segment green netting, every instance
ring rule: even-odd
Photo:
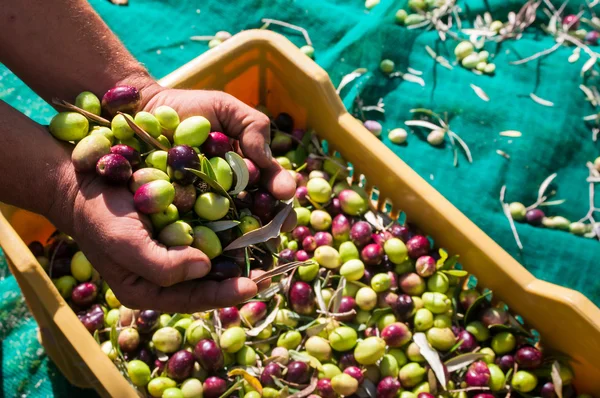
[[[403,121],[410,119],[409,108],[424,107],[449,114],[451,127],[467,142],[475,161],[471,166],[460,155],[460,166],[454,169],[451,148],[433,148],[417,135],[410,135],[407,146],[396,146],[383,139],[388,146],[511,254],[539,278],[581,291],[600,305],[600,280],[593,278],[599,250],[598,242],[557,231],[517,224],[525,250],[519,254],[498,200],[500,186],[507,184],[507,201],[534,202],[539,184],[549,175],[557,171],[558,197],[568,200],[550,211],[576,221],[588,210],[585,161],[592,160],[600,154],[581,118],[592,112],[579,89],[579,72],[587,56],[572,64],[566,61],[572,50],[564,47],[548,57],[520,66],[512,66],[507,63],[552,46],[553,40],[534,28],[519,42],[506,42],[500,46],[489,45],[488,51],[495,55],[496,76],[478,76],[459,67],[451,71],[435,63],[425,50],[426,44],[450,60],[454,45],[452,41],[441,43],[434,32],[408,29],[393,24],[393,14],[405,1],[384,0],[370,12],[365,11],[363,0],[278,0],[240,0],[227,2],[132,0],[130,7],[115,7],[105,0],[93,0],[92,4],[135,56],[157,77],[161,77],[206,50],[207,44],[189,41],[189,36],[212,34],[220,29],[232,32],[259,27],[261,18],[275,18],[302,26],[309,31],[316,50],[316,61],[328,71],[335,85],[346,74],[359,67],[369,68],[370,73],[358,83],[361,88],[344,90],[344,102],[350,106],[357,92],[369,104],[384,99],[386,115],[369,114],[383,123],[384,131],[403,126]],[[77,395],[81,390],[71,389],[44,355],[36,338],[34,320],[23,316],[26,310],[14,279],[9,276],[0,281],[0,337],[2,341],[1,375],[4,395],[57,396]],[[38,121],[46,123],[54,112],[5,69],[0,69],[0,97]],[[462,3],[468,21],[488,10],[498,19],[506,20],[507,11],[518,9],[525,1],[472,0]],[[382,58],[391,58],[402,72],[410,67],[424,72],[425,87],[398,79],[390,80],[377,70]],[[553,108],[540,106],[528,98],[531,91],[555,103]],[[472,83],[482,88],[492,100],[483,103],[468,86]],[[304,45],[302,37],[283,28],[273,27],[299,45]],[[500,137],[498,132],[516,129],[524,134],[519,138]],[[509,154],[510,161],[498,155],[497,148]],[[570,5],[575,10],[580,1]]]

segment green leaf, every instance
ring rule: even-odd
[[[248,184],[249,180],[249,172],[246,164],[242,157],[236,153],[231,151],[225,154],[225,158],[231,167],[236,178],[235,186],[231,192],[230,191],[231,195],[235,195],[245,189]]]
[[[372,315],[371,316],[366,323],[367,327],[371,326],[376,323],[383,316],[387,314],[392,313],[392,309],[390,308],[379,308],[372,311]]]
[[[116,350],[118,357],[123,361],[125,361],[123,354],[118,343],[118,334],[115,323],[113,324],[110,331],[110,338],[111,344],[114,350]]]
[[[101,344],[99,337],[99,333],[98,330],[95,330],[93,336],[95,340],[98,344]]]
[[[171,327],[172,327],[180,320],[184,318],[184,317],[182,314],[178,313],[174,314],[173,315],[166,326]]]
[[[230,243],[224,250],[225,251],[241,248],[256,244],[265,242],[280,235],[283,224],[288,215],[292,209],[292,205],[288,204],[266,225],[260,228],[247,233]]]
[[[207,175],[210,178],[215,181],[216,181],[216,175],[212,166],[212,165],[207,158],[203,156],[201,162],[201,171]]]
[[[481,304],[486,298],[492,294],[491,290],[478,297],[473,303],[467,310],[465,314],[464,323],[466,325],[473,321],[477,311],[479,308]]]
[[[227,376],[231,378],[233,376],[242,376],[244,380],[254,388],[260,394],[262,394],[262,386],[260,382],[257,378],[253,376],[245,370],[240,368],[236,368],[228,372]]]
[[[250,262],[249,249],[250,248],[246,247],[244,249],[245,258],[246,270],[246,277],[249,277],[250,275],[250,270],[251,266]]]
[[[289,354],[292,359],[296,361],[301,361],[307,363],[312,367],[318,370],[322,371],[323,369],[321,362],[316,358],[308,354],[298,352],[298,351],[293,350],[289,350]]]
[[[468,275],[468,272],[463,270],[442,270],[443,273],[457,277],[462,278],[460,277],[464,277]]]
[[[439,249],[440,259],[438,259],[436,264],[438,269],[442,266],[443,266],[448,257],[448,253],[443,249],[441,248]]]
[[[202,224],[204,226],[210,229],[214,232],[219,232],[231,229],[232,228],[237,227],[240,223],[240,221],[234,220],[220,220],[222,221],[218,221],[210,222]]]
[[[459,257],[459,255],[452,255],[445,263],[443,269],[447,269],[445,270],[451,269],[457,264]]]
[[[524,328],[520,328],[513,326],[501,324],[497,324],[493,325],[487,326],[491,333],[494,334],[502,332],[508,332],[513,334],[516,335],[528,337],[532,337],[532,334],[525,329]]]
[[[241,388],[243,383],[243,379],[240,379],[235,383],[226,391],[218,398],[226,398],[232,395],[233,392]]]
[[[486,354],[480,353],[467,353],[465,354],[459,355],[450,359],[445,362],[446,367],[448,372],[452,372],[457,371],[466,367],[472,363],[486,356]]]

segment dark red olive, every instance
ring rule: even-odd
[[[222,281],[227,279],[240,277],[242,273],[239,265],[235,262],[228,258],[224,257],[217,257],[211,261],[211,269],[209,273],[203,278],[207,280]]]
[[[101,310],[101,312],[89,312],[84,314],[80,317],[78,316],[80,320],[89,332],[93,334],[96,330],[100,330],[104,325],[104,314]]]
[[[543,220],[545,216],[545,214],[542,210],[538,209],[531,209],[526,212],[525,218],[527,222],[528,223],[532,225],[537,226],[541,225]]]
[[[227,391],[227,386],[226,381],[218,377],[212,376],[207,378],[204,382],[203,387],[203,398],[218,398]]]
[[[302,247],[305,251],[309,252],[313,252],[317,247],[317,243],[315,237],[310,235],[305,237],[302,241]]]
[[[279,130],[288,133],[292,133],[294,126],[294,122],[293,118],[287,113],[283,112],[276,116],[276,117],[273,122],[277,128]]]
[[[265,223],[265,220],[270,219],[272,216],[277,203],[275,199],[271,194],[267,192],[262,190],[258,190],[254,195],[253,200],[253,205],[252,214],[258,217]]]
[[[401,387],[401,385],[398,379],[390,376],[384,378],[378,383],[377,388],[377,398],[395,398],[397,394]]]
[[[93,283],[89,282],[85,282],[76,286],[72,291],[71,298],[74,304],[80,307],[84,308],[90,306],[95,300],[97,296],[97,286]]]
[[[241,317],[243,317],[246,321],[252,325],[265,318],[267,314],[267,306],[264,302],[260,301],[252,301],[243,305],[239,311]]]
[[[142,310],[139,314],[136,320],[137,329],[141,333],[147,333],[153,330],[157,326],[160,313],[156,311],[152,310]]]
[[[400,347],[404,345],[409,342],[412,336],[409,328],[403,323],[399,322],[395,322],[386,326],[381,332],[381,336],[389,347]]]
[[[222,308],[218,310],[218,314],[223,328],[228,328],[241,325],[241,320],[238,309],[235,307],[225,307],[227,308]]]
[[[295,259],[295,253],[297,253],[293,250],[289,249],[286,248],[279,253],[279,263],[282,264],[294,261]]]
[[[417,398],[435,398],[435,396],[429,393],[428,393],[422,392],[424,393],[419,393],[417,396]]]
[[[252,187],[258,184],[261,175],[260,170],[252,160],[245,158],[244,159],[244,160],[248,169],[249,175],[248,187]]]
[[[136,113],[141,103],[141,96],[139,91],[135,87],[123,85],[125,86],[117,86],[112,88],[105,93],[102,99],[102,108],[112,116],[116,115],[118,111],[131,114]]]
[[[487,327],[494,325],[500,324],[504,324],[508,321],[507,311],[501,308],[490,307],[483,312],[481,320],[483,324]]]
[[[256,269],[269,270],[274,267],[274,258],[271,252],[262,252],[257,250],[252,253],[251,266],[252,269]]]
[[[470,365],[465,376],[465,382],[470,386],[487,386],[491,375],[486,363],[482,361],[477,361]]]
[[[319,231],[321,232],[317,232],[314,236],[317,246],[317,247],[324,246],[332,246],[333,244],[333,237],[329,232]]]
[[[296,189],[295,197],[300,205],[303,206],[307,205],[309,203],[308,196],[308,190],[306,186],[298,186]]]
[[[425,278],[429,277],[435,273],[437,268],[436,260],[431,256],[425,255],[427,256],[420,256],[417,260],[415,264],[415,269],[417,274]]]
[[[384,252],[382,246],[375,243],[371,243],[366,245],[361,252],[361,259],[363,260],[364,264],[368,266],[372,266],[379,265],[383,259]]]
[[[406,243],[413,235],[408,227],[400,224],[394,223],[389,229],[389,231],[392,236],[402,240],[402,241]]]
[[[34,242],[29,243],[28,247],[34,256],[35,257],[41,257],[45,255],[44,248],[43,244],[41,242],[37,241],[32,241]]]
[[[233,151],[233,147],[231,145],[227,136],[221,132],[211,132],[201,147],[201,151],[205,156],[209,158],[218,157],[224,158],[226,153],[230,151]]]
[[[223,366],[224,362],[224,358],[223,354],[221,350],[218,346],[215,341],[208,339],[204,339],[199,341],[196,345],[194,349],[194,355],[203,369],[210,372],[219,370]]]
[[[471,307],[475,302],[480,295],[476,290],[472,289],[467,289],[469,290],[464,290],[460,292],[459,297],[459,301],[462,307],[465,311]]]
[[[195,175],[184,169],[188,168],[193,169],[200,169],[200,161],[198,155],[193,148],[187,145],[177,145],[168,150],[167,161],[167,170],[169,175],[172,180],[181,184],[184,185],[192,184],[197,178]]]
[[[49,270],[49,274],[51,278],[59,278],[63,276],[71,275],[71,259],[66,257],[59,258],[55,258],[54,261],[50,260]]]
[[[353,352],[347,352],[343,354],[342,355],[338,361],[338,365],[341,370],[343,370],[348,367],[352,366],[356,366],[360,365],[358,363],[355,359],[354,354]]]
[[[321,398],[335,398],[338,396],[335,392],[332,387],[331,380],[327,378],[323,378],[317,381],[317,390]]]
[[[408,248],[408,253],[411,258],[416,259],[420,257],[428,254],[430,249],[430,241],[425,236],[421,235],[415,235],[406,242],[407,250]]]
[[[333,218],[331,228],[332,234],[334,239],[341,242],[349,239],[351,227],[350,220],[346,215],[342,214],[338,214]]]
[[[173,204],[177,207],[179,214],[182,215],[190,211],[193,207],[195,203],[197,196],[196,189],[193,184],[183,185],[176,182],[172,184],[175,190],[175,196],[173,200]]]
[[[167,376],[177,381],[182,381],[187,378],[190,377],[194,367],[194,355],[186,350],[180,350],[172,355],[169,359],[166,366]]]
[[[138,352],[136,358],[147,364],[149,366],[151,366],[154,361],[154,356],[150,350],[146,348],[141,348]]]
[[[113,184],[123,184],[128,181],[132,174],[132,168],[126,158],[118,154],[111,153],[101,157],[96,164],[96,171],[98,175],[102,177],[104,181]]]
[[[343,373],[345,373],[349,375],[358,381],[359,385],[360,383],[361,385],[364,380],[364,376],[360,368],[356,366],[349,366],[343,370]]]
[[[122,144],[118,144],[111,147],[110,152],[111,153],[120,155],[127,159],[127,160],[131,166],[133,171],[137,170],[140,166],[142,162],[141,155],[137,150],[130,146]]]
[[[296,241],[301,242],[302,242],[304,238],[311,235],[311,232],[309,228],[305,226],[297,226],[292,232],[292,236]]]
[[[310,369],[308,365],[304,362],[298,361],[293,361],[288,364],[287,369],[287,374],[285,375],[285,379],[290,382],[298,384],[304,384],[308,382],[310,377]]]
[[[356,303],[353,297],[347,296],[343,296],[340,302],[339,313],[344,313],[349,312],[355,309]],[[336,319],[343,322],[351,322],[355,318],[356,314],[352,314],[348,315],[342,316],[337,316]]]
[[[506,355],[501,356],[501,357],[496,359],[496,364],[500,367],[503,372],[507,372],[509,369],[513,369],[514,365],[514,357],[511,355]]]
[[[253,199],[252,194],[251,194],[247,191],[242,191],[239,193],[233,198],[236,206],[239,209],[247,209],[252,208],[253,204]]]
[[[314,300],[314,296],[312,288],[308,283],[301,281],[295,281],[291,287],[289,293],[290,304],[293,310],[298,313],[303,315],[307,315],[311,314],[314,310],[315,306]]]
[[[458,340],[462,340],[462,344],[457,349],[461,352],[470,352],[474,350],[477,346],[477,341],[473,335],[467,331],[463,330],[458,333],[457,338],[458,336]]]
[[[157,358],[154,362],[155,369],[156,368],[158,368],[158,372],[161,373],[164,369],[166,365],[166,361],[161,361],[158,359]]]
[[[350,237],[354,244],[359,247],[362,247],[370,243],[372,235],[372,228],[370,224],[364,221],[357,221],[351,228],[350,233]]]
[[[330,203],[326,206],[325,210],[333,217],[334,217],[342,213],[342,210],[340,200],[337,198],[333,198]]]
[[[578,29],[580,20],[578,16],[573,14],[570,14],[564,17],[562,22],[565,27],[568,27],[568,30],[570,30],[574,31]]]
[[[557,396],[555,390],[554,384],[551,382],[546,382],[541,388],[540,393],[541,397],[544,398],[556,398]]]
[[[261,375],[260,380],[263,387],[272,387],[276,386],[275,381],[272,377],[281,378],[282,373],[282,369],[279,364],[275,362],[271,362],[265,366]]]
[[[518,349],[516,353],[514,358],[520,368],[527,369],[536,369],[540,367],[542,363],[543,359],[542,353],[534,347],[530,346],[525,346]]]
[[[320,158],[318,158],[311,154],[307,157],[306,162],[307,167],[306,168],[309,172],[315,170],[322,170],[323,162]]]
[[[309,253],[304,250],[299,250],[295,253],[295,257],[296,261],[300,261],[303,262],[309,260],[311,257],[312,259],[312,254]]]

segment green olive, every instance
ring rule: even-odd
[[[200,250],[204,253],[211,259],[215,258],[222,253],[222,246],[220,241],[216,233],[209,228],[204,226],[196,226],[193,230],[193,239],[192,246]]]
[[[339,251],[342,263],[345,263],[351,260],[359,260],[360,256],[357,248],[352,241],[347,241],[340,244]]]
[[[309,197],[316,203],[325,203],[329,201],[331,197],[332,192],[332,188],[329,183],[329,182],[322,178],[318,177],[319,178],[311,178],[306,185],[308,192]]]
[[[255,351],[252,347],[248,346],[243,346],[240,350],[236,352],[236,363],[243,366],[255,366],[257,359],[257,355]]]
[[[399,374],[399,378],[403,387],[414,387],[420,383],[424,378],[427,371],[417,363],[413,362],[406,365],[401,368]]]
[[[174,131],[177,127],[179,125],[180,121],[179,117],[176,111],[172,108],[168,106],[163,105],[158,107],[154,110],[154,115],[159,122],[162,128],[169,131]]]
[[[115,138],[110,128],[103,126],[94,126],[94,127],[90,129],[89,135],[99,135],[104,137],[108,139],[111,145],[113,145]]]
[[[290,328],[294,328],[298,325],[299,315],[290,310],[283,308],[285,309],[280,309],[277,313],[275,321],[275,325],[286,326]]]
[[[160,124],[156,117],[149,112],[141,111],[136,114],[134,118],[135,123],[141,128],[154,138],[158,138],[162,133],[162,129]]]
[[[147,385],[150,381],[151,373],[150,369],[147,364],[139,360],[133,360],[127,363],[127,369],[128,375],[130,379],[133,384],[139,387],[143,387]]]
[[[60,294],[65,300],[71,297],[72,292],[74,288],[77,284],[77,280],[70,275],[66,275],[52,281]]]
[[[474,336],[478,342],[483,342],[488,340],[490,335],[489,330],[485,325],[478,321],[473,321],[466,326],[466,330]]]
[[[428,278],[427,283],[427,287],[429,291],[434,292],[445,294],[447,293],[450,285],[448,276],[442,272],[435,272],[432,276]]]
[[[372,336],[360,341],[359,341],[355,348],[354,353],[355,358],[358,363],[364,365],[372,365],[381,359],[385,352],[386,344],[384,340],[378,337]]]
[[[396,360],[397,362],[399,367],[401,367],[408,363],[408,359],[406,355],[402,349],[398,348],[393,348],[388,351],[388,355],[389,355],[393,356]]]
[[[377,294],[372,288],[368,287],[362,287],[357,291],[355,299],[358,307],[363,310],[368,311],[374,309],[377,304]]]
[[[493,364],[495,361],[496,354],[495,353],[490,347],[484,347],[478,352],[485,355],[482,359],[485,363],[489,364]]]
[[[244,330],[240,327],[232,327],[225,330],[222,334],[219,341],[222,350],[227,353],[235,353],[243,347],[246,342],[246,335]]]
[[[369,320],[371,317],[371,313],[370,311],[366,311],[359,309],[357,312],[355,319],[357,324],[366,324]]]
[[[155,331],[152,337],[152,341],[156,349],[165,353],[172,353],[178,350],[182,342],[182,336],[180,332],[176,329],[172,327],[164,327]]]
[[[204,321],[200,320],[196,320],[191,323],[186,330],[185,335],[187,343],[193,346],[195,346],[200,340],[212,338],[210,332],[205,325]]]
[[[313,260],[310,264],[298,267],[297,272],[299,279],[303,281],[308,282],[313,281],[317,277],[319,270],[319,264]]]
[[[441,314],[446,312],[451,306],[451,300],[445,295],[441,293],[433,292],[425,292],[422,296],[425,308],[429,309],[432,313],[437,314]]]
[[[233,182],[233,172],[228,162],[224,159],[220,157],[212,157],[209,161],[212,166],[216,176],[217,181],[225,191],[229,191],[232,186]]]
[[[94,134],[85,137],[79,141],[73,150],[71,156],[71,160],[75,170],[79,172],[90,172],[95,171],[96,165],[99,159],[110,152],[111,142],[104,135]]]
[[[197,215],[206,220],[211,221],[221,220],[229,211],[230,203],[229,199],[214,192],[207,192],[200,195],[195,202],[194,209]]]
[[[342,372],[339,367],[332,363],[327,363],[322,365],[322,369],[318,373],[318,378],[321,379],[326,378],[331,379],[337,375],[342,374]]]
[[[334,376],[331,380],[331,385],[334,391],[338,394],[345,396],[349,396],[353,394],[357,391],[359,386],[357,380],[351,376],[342,372],[341,374]]]
[[[347,283],[343,290],[343,296],[348,296],[354,298],[356,295],[361,286],[350,282],[351,283]]]
[[[397,378],[399,373],[399,365],[395,357],[391,354],[387,354],[383,356],[379,365],[382,377],[388,377],[388,376],[392,377]]]
[[[157,169],[167,174],[167,155],[168,155],[166,151],[159,150],[155,150],[150,153],[146,156],[145,162],[147,166]]]
[[[296,213],[297,221],[297,225],[305,226],[309,225],[311,212],[310,211],[310,210],[304,207],[297,207],[293,209]]]
[[[306,351],[312,356],[316,358],[320,361],[325,361],[330,359],[332,352],[331,346],[327,340],[321,337],[317,336],[312,336],[306,341],[305,346]]]
[[[456,338],[450,327],[442,328],[433,327],[426,332],[427,339],[432,346],[436,349],[440,351],[448,351],[456,342]]]
[[[100,101],[97,96],[93,93],[88,91],[84,91],[77,96],[75,100],[75,106],[93,114],[99,116],[101,113],[101,105]]]
[[[347,351],[353,348],[357,343],[357,332],[353,329],[344,325],[333,330],[329,335],[329,341],[332,348],[336,351],[341,351],[339,352]]]
[[[127,122],[125,118],[126,117],[133,121],[133,118],[129,115],[118,114],[111,120],[111,129],[116,139],[121,140],[127,139],[129,138],[133,138],[135,134]]]
[[[264,389],[263,387],[263,392],[262,397],[265,398],[277,398],[280,396],[279,391],[273,388],[269,387],[265,387]]]
[[[422,309],[417,310],[414,317],[414,325],[416,331],[425,331],[433,327],[434,320],[433,315],[431,311],[425,308],[420,308]]]
[[[329,229],[332,223],[332,219],[328,212],[321,210],[312,210],[310,218],[310,226],[317,231],[324,231]],[[324,245],[320,247],[325,247]]]
[[[192,147],[200,147],[208,137],[211,127],[210,122],[205,118],[201,116],[192,116],[180,122],[173,134],[173,141],[175,145],[188,145]]]
[[[423,381],[413,388],[412,392],[418,396],[421,393],[429,393],[430,391],[430,387],[428,382],[427,381]]]
[[[320,246],[315,250],[314,255],[314,259],[322,266],[329,269],[338,269],[341,265],[341,260],[340,255],[337,250],[332,247],[328,246]]]
[[[413,342],[411,342],[406,348],[406,354],[408,358],[410,361],[420,363],[425,362],[425,358],[423,357],[417,344]]]
[[[160,242],[168,247],[183,246],[190,246],[194,239],[193,234],[193,230],[191,226],[182,220],[178,220],[168,225],[161,230],[158,236],[158,239]]]
[[[54,116],[51,121],[49,127],[50,133],[56,138],[63,141],[78,141],[84,138],[88,134],[89,124],[88,120],[82,115],[76,112],[61,112]]]
[[[184,381],[180,386],[180,388],[185,398],[203,398],[203,387],[202,383],[199,379],[195,378],[191,378]]]
[[[365,265],[361,260],[357,259],[351,259],[351,260],[344,262],[341,267],[339,271],[340,275],[346,278],[347,281],[356,281],[360,280],[363,276],[365,271]]]
[[[164,390],[162,397],[163,398],[185,398],[185,397],[180,389],[175,387],[171,387]]]
[[[177,383],[173,380],[167,377],[157,377],[149,381],[147,389],[151,396],[159,398],[162,397],[164,391],[168,388],[176,387]]]
[[[385,327],[394,323],[398,322],[396,316],[392,313],[389,314],[385,314],[380,317],[377,322],[377,326],[380,331],[382,331]]]
[[[250,215],[247,215],[240,218],[240,223],[238,226],[243,234],[253,231],[260,228],[261,224],[259,220],[255,217]]]
[[[488,368],[490,372],[489,388],[493,391],[499,391],[505,388],[506,381],[505,375],[502,371],[498,365],[494,364],[488,364]]]
[[[384,244],[384,250],[390,261],[394,264],[401,264],[405,262],[408,258],[408,250],[406,246],[403,241],[397,238],[392,238],[387,240]]]
[[[162,230],[163,228],[172,223],[173,223],[179,219],[179,214],[178,210],[176,206],[171,203],[167,208],[160,212],[151,214],[150,213],[150,217],[153,227],[158,231]]]
[[[535,389],[537,385],[538,381],[537,377],[533,374],[527,371],[519,370],[514,374],[511,382],[511,386],[516,390],[523,393],[527,393]]]
[[[378,293],[380,293],[388,290],[391,286],[391,277],[386,273],[379,273],[375,275],[374,275],[372,279],[371,280],[371,286],[374,291]]]
[[[110,359],[114,361],[117,357],[117,352],[113,347],[110,341],[106,341],[101,344],[101,349],[109,358]]]
[[[120,318],[120,312],[118,308],[114,308],[110,310],[109,310],[107,314],[104,318],[104,322],[105,326],[110,327],[114,325],[116,325]]]
[[[515,336],[511,333],[507,332],[502,332],[493,336],[491,343],[491,347],[497,355],[505,354],[511,352],[516,346],[516,340]]]
[[[87,259],[83,252],[79,251],[73,255],[71,262],[71,273],[76,280],[80,282],[84,282],[89,280],[91,278],[93,269],[92,265]]]
[[[289,350],[297,348],[300,344],[302,340],[302,336],[299,331],[294,330],[290,330],[285,332],[280,335],[277,341],[277,347],[283,347]]]

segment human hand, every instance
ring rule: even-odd
[[[175,247],[167,248],[152,239],[152,226],[148,217],[135,211],[131,194],[126,188],[106,185],[96,175],[78,175],[70,181],[76,188],[67,196],[72,204],[72,212],[65,206],[59,206],[62,210],[55,212],[55,219],[63,219],[56,225],[74,237],[90,261],[103,277],[123,304],[131,308],[181,312],[191,312],[235,305],[254,296],[260,288],[268,287],[269,281],[262,282],[259,287],[248,278],[234,278],[222,282],[193,280],[203,277],[210,271],[210,260],[200,250],[189,247]],[[268,117],[221,92],[161,89],[148,100],[144,109],[149,111],[161,105],[168,105],[177,110],[182,120],[193,115],[204,115],[211,123],[214,130],[220,130],[240,140],[240,150],[261,167],[262,183],[277,199],[290,199],[295,191],[295,182],[289,173],[281,168],[271,155],[268,147],[270,133]],[[295,225],[295,211],[284,225],[284,230],[288,230]],[[253,272],[252,277],[257,276],[258,272]]]

